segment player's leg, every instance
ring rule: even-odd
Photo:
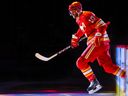
[[[100,55],[97,59],[100,65],[104,68],[105,72],[110,73],[114,75],[119,76],[123,78],[125,78],[126,75],[126,71],[120,68],[120,67],[113,63],[113,62],[110,56],[109,50],[108,50],[104,52],[102,52],[104,53]]]
[[[81,71],[85,77],[89,80],[90,84],[88,88],[87,87],[87,91],[89,92],[89,94],[95,93],[93,92],[96,92],[102,88],[102,87],[98,81],[95,75],[96,74],[94,74],[92,69],[88,63],[88,60],[83,58],[84,57],[79,57],[77,61],[77,66]]]
[[[95,74],[94,74],[92,69],[88,63],[88,60],[84,59],[83,57],[79,57],[76,63],[78,68],[79,69],[80,69],[83,74],[88,80],[89,81],[91,82],[92,81],[96,78]]]
[[[87,92],[88,90],[89,94],[91,94],[101,89],[102,87],[98,81],[95,75],[96,74],[94,74],[92,69],[88,63],[89,62],[91,62],[96,59],[95,55],[93,54],[96,54],[97,50],[96,52],[97,48],[94,47],[96,46],[90,45],[92,46],[88,46],[81,56],[79,57],[76,63],[78,68],[79,68],[85,77],[89,80],[90,84],[88,88],[87,87]]]

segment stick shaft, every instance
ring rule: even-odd
[[[66,51],[71,48],[71,45],[68,46],[56,53],[54,53],[58,55]],[[86,38],[87,37],[83,37],[78,41],[80,42]]]
[[[71,45],[70,45],[66,47],[56,53],[49,57],[46,57],[38,53],[35,54],[35,56],[39,59],[43,61],[48,61],[54,58],[60,54],[61,54],[71,48]],[[83,37],[78,41],[80,42],[86,38],[87,37]]]

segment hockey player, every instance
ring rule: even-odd
[[[89,94],[94,94],[92,93],[96,92],[102,88],[102,87],[98,81],[91,67],[91,66],[87,63],[92,62],[97,59],[100,66],[102,66],[105,71],[105,72],[110,73],[116,76],[121,76],[119,77],[125,78],[126,74],[126,71],[121,69],[120,67],[115,64],[113,64],[112,59],[111,59],[109,51],[110,45],[109,46],[110,40],[108,36],[107,31],[106,32],[109,22],[105,23],[102,19],[96,16],[93,12],[89,11],[84,11],[82,10],[82,6],[80,2],[75,1],[69,5],[69,12],[71,16],[75,19],[77,24],[78,24],[79,28],[76,33],[75,32],[72,36],[71,42],[71,46],[74,48],[78,46],[79,44],[78,45],[79,40],[82,36],[86,36],[87,38],[87,47],[78,59],[76,63],[76,64],[79,70],[80,69],[83,74],[88,80],[90,83],[89,88],[88,86],[87,90]]]

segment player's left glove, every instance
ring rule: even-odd
[[[100,46],[100,39],[102,35],[100,32],[97,32],[95,35],[94,39],[94,43],[96,47]]]

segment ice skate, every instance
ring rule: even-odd
[[[102,87],[96,78],[94,81],[92,81],[87,89],[88,93],[91,94],[95,93],[96,92],[102,88]]]

